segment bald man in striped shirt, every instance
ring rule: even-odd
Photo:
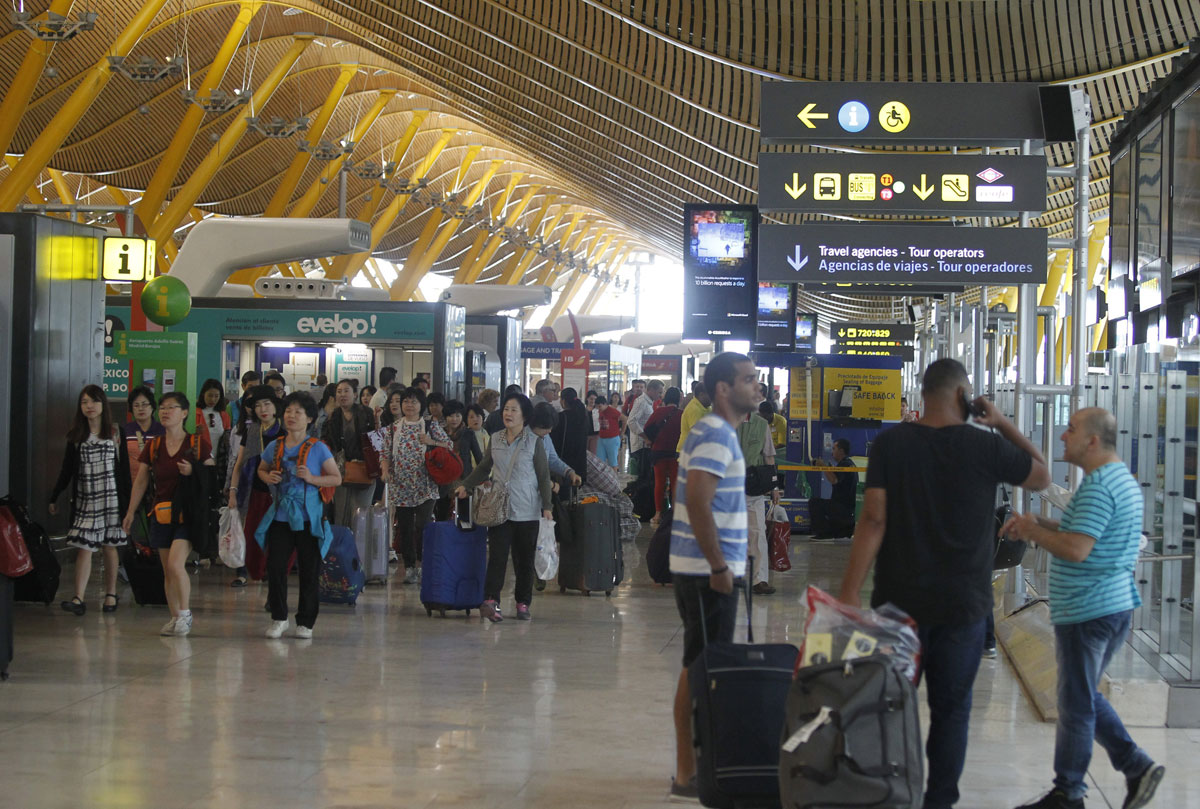
[[[1049,600],[1055,632],[1058,675],[1058,720],[1054,760],[1055,778],[1051,793],[1018,809],[1082,809],[1094,739],[1106,751],[1113,766],[1127,777],[1127,794],[1121,809],[1137,809],[1149,803],[1166,770],[1133,742],[1115,711],[1097,689],[1103,671],[1129,634],[1132,612],[1141,603],[1133,578],[1140,545],[1143,499],[1139,484],[1116,453],[1117,427],[1114,415],[1097,407],[1074,413],[1062,438],[1065,460],[1081,468],[1085,475],[1059,523],[1026,513],[1013,518],[1003,527],[1007,535],[1042,546],[1051,554]]]

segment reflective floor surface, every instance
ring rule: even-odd
[[[426,617],[415,586],[370,587],[354,608],[323,605],[312,641],[265,640],[264,585],[230,590],[228,570],[217,568],[194,575],[194,633],[187,639],[160,638],[165,609],[134,606],[127,587],[118,613],[102,615],[96,586],[82,619],[53,608],[18,604],[13,680],[0,685],[0,807],[28,809],[223,807],[556,807],[620,809],[664,805],[673,765],[671,698],[679,667],[681,633],[671,590],[650,584],[642,559],[646,539],[626,548],[627,580],[611,598],[560,593],[553,587],[535,597],[532,622],[481,623],[477,617]],[[1006,662],[985,660],[978,678],[962,808],[1007,809],[1048,789],[1054,728],[1036,721]],[[780,593],[756,599],[753,611],[758,640],[799,642],[803,625],[802,594],[807,583],[834,589],[849,548],[798,541],[793,546],[793,570],[773,577]],[[1200,807],[1200,731],[1139,728],[1132,735],[1169,770],[1153,806]],[[1125,785],[1102,755],[1093,762],[1088,807],[1120,807]]]

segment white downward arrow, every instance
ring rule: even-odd
[[[794,270],[798,272],[808,263],[809,259],[807,256],[801,258],[801,245],[795,245],[795,254],[794,258],[790,256],[786,257],[788,262]]]

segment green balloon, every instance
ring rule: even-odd
[[[141,304],[146,318],[155,324],[166,327],[178,324],[189,315],[191,307],[191,297],[187,286],[178,279],[168,275],[157,277],[146,283],[141,296]]]

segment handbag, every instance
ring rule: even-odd
[[[508,480],[511,476],[518,453],[514,447],[507,475],[503,480],[493,479],[490,485],[477,487],[474,520],[476,524],[488,527],[499,525],[508,520]]]
[[[426,469],[432,480],[439,485],[447,485],[461,478],[464,468],[461,460],[456,453],[443,447],[430,447],[425,453],[425,463]],[[425,419],[424,424],[425,434],[429,433],[429,421]]]
[[[16,517],[6,505],[0,508],[0,575],[18,579],[34,569],[25,540]]]
[[[749,496],[763,496],[773,491],[775,487],[777,471],[775,466],[770,464],[749,466],[746,468],[745,481],[745,494]]]
[[[1007,490],[1003,490],[1004,503],[996,509],[995,517],[996,521],[996,545],[993,561],[993,570],[998,571],[1012,568],[1020,565],[1028,546],[1026,542],[1019,540],[1008,539],[1000,533],[1004,525],[1013,515],[1012,508],[1008,501]]]
[[[360,434],[360,441],[363,460],[366,467],[367,475],[373,480],[380,478],[382,473],[380,458],[380,453],[369,434]]]
[[[154,504],[154,513],[155,521],[161,525],[170,525],[172,522],[172,504],[169,500]]]
[[[342,482],[345,484],[358,485],[371,485],[373,481],[368,471],[367,463],[362,460],[352,460],[344,462],[345,471]]]

